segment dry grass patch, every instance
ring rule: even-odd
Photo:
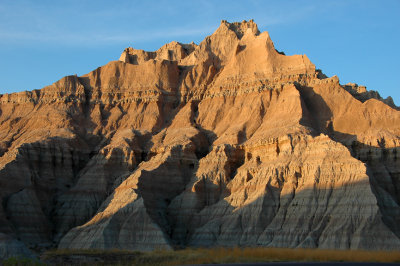
[[[254,247],[256,248],[227,248],[197,249],[188,249],[173,251],[160,250],[149,252],[144,252],[120,250],[55,250],[44,253],[41,258],[41,260],[50,264],[65,265],[138,265],[149,266],[164,265],[168,266],[179,265],[223,263],[258,262],[292,261],[327,262],[400,262],[400,252],[396,251],[391,252],[387,251],[335,250],[307,249],[291,249]]]

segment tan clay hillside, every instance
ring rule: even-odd
[[[149,250],[160,248],[231,246],[256,246],[349,249],[400,249],[400,112],[390,99],[382,100],[377,92],[369,92],[355,84],[341,85],[337,76],[328,78],[317,70],[305,55],[287,56],[277,52],[267,32],[260,33],[253,20],[236,23],[222,21],[219,28],[198,45],[172,42],[152,53],[127,47],[118,61],[113,61],[81,77],[69,76],[41,90],[2,95],[0,101],[0,244],[1,257],[54,247],[77,249],[83,248]]]

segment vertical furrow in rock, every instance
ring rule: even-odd
[[[41,90],[0,95],[0,247],[8,241],[24,254],[24,245],[37,251],[52,247],[82,249],[105,249],[116,248],[138,250],[223,246],[256,246],[340,249],[400,249],[400,149],[400,112],[391,101],[355,84],[340,85],[338,76],[327,77],[304,55],[287,56],[277,51],[268,33],[259,31],[253,20],[236,23],[222,22],[218,29],[198,45],[172,42],[151,53],[130,47],[124,50],[119,61],[113,61],[83,76],[68,76]]]

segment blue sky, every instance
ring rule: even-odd
[[[306,54],[316,66],[329,76],[337,75],[342,83],[354,82],[379,92],[383,97],[392,96],[396,104],[400,105],[399,67],[400,59],[400,0],[373,1],[363,0],[311,1],[256,1],[217,0],[193,1],[138,1],[66,0],[62,1],[46,0],[0,0],[0,94],[26,90],[39,89],[54,82],[67,75],[75,74],[82,75],[112,60],[117,60],[125,47],[132,46],[139,49],[156,50],[165,43],[173,41],[198,43],[206,36],[211,34],[219,25],[221,20],[238,21],[254,19],[261,31],[268,31],[277,49],[289,55],[296,54]]]

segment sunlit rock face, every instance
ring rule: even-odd
[[[400,113],[392,101],[355,84],[341,85],[337,76],[328,78],[303,55],[287,56],[277,51],[267,32],[260,33],[255,22],[229,23],[223,20],[219,28],[198,45],[172,42],[153,52],[126,48],[118,61],[113,61],[81,77],[69,76],[43,89],[0,96],[0,234],[0,247],[13,241],[15,248],[1,255],[42,250],[50,247],[148,250],[186,247],[239,246],[257,246],[341,249],[400,249]]]

